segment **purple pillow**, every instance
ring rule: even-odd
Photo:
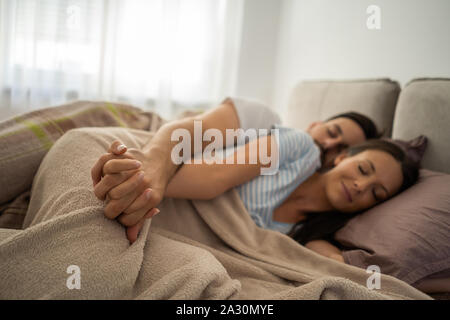
[[[397,196],[353,218],[335,234],[335,239],[344,246],[343,255],[346,263],[366,269],[369,265],[377,265],[382,273],[394,276],[410,284],[414,283],[433,274],[450,270],[450,175],[422,169],[417,183]]]
[[[427,136],[422,135],[408,141],[396,139],[390,139],[386,138],[387,141],[392,142],[401,148],[411,160],[419,165],[425,152],[427,147],[428,141]]]

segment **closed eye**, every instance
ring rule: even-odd
[[[360,174],[367,175],[367,173],[362,169],[361,165],[358,165],[359,171],[362,173]]]
[[[374,188],[372,191],[372,193],[374,198],[376,202],[379,202],[380,200],[377,196]]]
[[[337,136],[337,134],[331,130],[329,129],[327,129],[328,133],[328,135],[332,138],[336,138]]]

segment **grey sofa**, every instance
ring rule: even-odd
[[[349,111],[358,111],[372,118],[380,129],[384,129],[384,136],[396,139],[410,140],[420,135],[425,135],[428,139],[428,146],[422,161],[423,168],[450,174],[450,79],[440,78],[426,78],[414,79],[401,88],[398,82],[384,78],[380,79],[346,80],[342,81],[301,81],[293,90],[290,98],[287,112],[283,116],[284,125],[305,129],[308,123],[317,120],[325,120],[329,117],[338,113]]]

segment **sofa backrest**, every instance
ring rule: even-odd
[[[400,91],[400,87],[398,83],[386,78],[381,79],[374,79],[334,81],[302,81],[294,88],[289,99],[288,110],[283,119],[283,123],[287,126],[302,129],[306,129],[309,123],[319,120],[324,120],[336,114],[351,111],[357,111],[373,119],[379,129],[385,132],[384,136],[390,137],[391,133],[395,108]]]
[[[401,92],[396,109],[393,126],[393,138],[406,140],[411,139],[423,134],[428,138],[428,145],[422,160],[422,167],[427,169],[450,173],[450,79],[439,79],[428,78],[424,79],[414,79],[405,86]]]

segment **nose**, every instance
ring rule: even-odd
[[[362,179],[354,180],[353,185],[354,188],[357,194],[363,193],[365,191],[369,188],[372,183],[371,179],[369,178],[365,178],[367,179]]]

